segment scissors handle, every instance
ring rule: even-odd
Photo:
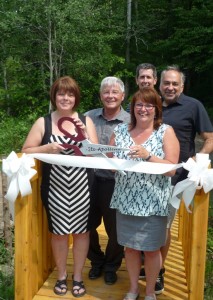
[[[75,153],[75,155],[79,156],[83,156],[83,154],[78,146],[74,145],[71,145],[66,143],[64,144],[59,144],[62,146],[67,149],[73,149]]]
[[[70,138],[76,142],[80,142],[84,140],[85,140],[85,136],[84,136],[81,128],[77,125],[75,120],[73,118],[69,117],[63,117],[58,120],[58,127],[59,129],[65,136]],[[66,130],[64,129],[62,123],[63,125],[63,121],[64,122],[67,121],[73,123],[75,127],[77,132],[77,136],[71,134]]]

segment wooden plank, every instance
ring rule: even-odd
[[[36,201],[37,205],[36,207],[37,209],[35,213],[36,214],[37,228],[37,249],[36,249],[38,264],[38,289],[42,286],[43,282],[48,278],[49,273],[46,272],[46,267],[44,264],[45,258],[48,251],[47,247],[44,253],[43,244],[44,235],[45,235],[45,239],[46,241],[46,237],[45,232],[46,234],[47,230],[42,221],[43,219],[43,208],[42,203],[40,197],[40,182],[38,182],[37,191],[37,197]]]
[[[15,245],[16,243],[15,252],[15,299],[22,300],[28,299],[32,299],[32,291],[31,280],[29,280],[31,273],[31,255],[30,257],[31,251],[31,242],[29,230],[30,230],[29,221],[30,217],[28,208],[32,205],[32,202],[29,202],[30,197],[23,197],[25,198],[18,197],[15,204]],[[26,287],[26,282],[28,283]]]
[[[191,242],[192,246],[191,259],[190,269],[189,286],[189,300],[203,299],[204,291],[205,268],[206,258],[207,233],[208,226],[209,194],[205,194],[202,188],[201,192],[196,194],[194,202],[193,221],[192,241]]]
[[[182,253],[180,251],[176,252],[173,251],[173,252],[170,251],[167,256],[167,260],[172,261],[176,261],[182,259],[183,259]],[[184,266],[184,261],[182,263]]]
[[[31,268],[31,272],[34,276],[34,280],[30,281],[32,282],[32,296],[34,296],[41,285],[42,283],[42,279],[41,275],[42,267],[40,262],[39,249],[40,235],[39,237],[38,226],[39,226],[38,221],[38,208],[37,204],[38,194],[37,188],[38,182],[37,180],[31,183],[33,194],[32,192],[32,197],[31,202],[32,200],[32,209],[31,214],[32,212],[31,219],[31,249],[32,257]]]
[[[184,270],[183,255],[181,243],[177,241],[177,232],[173,237],[171,246],[166,263],[165,284],[165,291],[160,295],[158,295],[158,300],[188,300],[186,278]],[[90,261],[86,259],[83,275],[84,282],[88,293],[81,299],[94,300],[122,300],[129,287],[129,282],[128,273],[126,270],[125,261],[124,259],[118,273],[118,280],[115,285],[111,286],[104,284],[103,276],[95,280],[89,280],[88,275],[90,268]],[[53,289],[55,283],[57,279],[57,272],[55,269],[50,275],[44,284],[32,300],[48,300],[62,299],[59,295],[58,297],[54,294]],[[70,293],[72,283],[71,278],[73,264],[72,249],[70,249],[67,262],[68,278],[68,284],[69,292],[62,298],[65,299],[77,299]],[[107,239],[103,224],[98,229],[103,250],[105,248]],[[145,288],[146,284],[145,280],[139,280],[140,290],[140,299],[142,300],[145,296]],[[179,227],[175,225],[175,231]],[[170,256],[171,262],[169,259]]]

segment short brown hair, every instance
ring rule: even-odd
[[[159,128],[159,127],[162,123],[162,101],[159,95],[154,88],[150,87],[143,87],[143,88],[135,93],[132,98],[131,103],[130,110],[131,120],[129,130],[132,130],[136,125],[136,118],[134,112],[134,108],[136,101],[142,101],[146,103],[152,104],[155,108],[155,112],[154,127],[155,130]]]
[[[78,106],[80,102],[80,89],[76,81],[72,78],[68,76],[64,76],[57,79],[53,84],[50,90],[50,100],[53,108],[56,109],[56,93],[59,91],[69,92],[74,94],[75,98],[75,104],[73,108],[74,109],[76,109]]]
[[[139,64],[136,69],[136,78],[140,77],[139,76],[140,69],[141,70],[146,70],[151,69],[153,73],[153,76],[156,80],[157,78],[157,72],[156,68],[153,64],[147,63],[141,63],[143,64]]]

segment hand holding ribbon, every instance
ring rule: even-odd
[[[213,169],[209,169],[210,162],[208,154],[204,154],[198,153],[196,156],[196,162],[190,157],[187,162],[182,164],[184,168],[189,171],[188,178],[182,181],[178,182],[174,188],[172,197],[171,201],[171,205],[178,209],[181,201],[177,196],[182,193],[182,197],[186,207],[187,211],[190,212],[189,207],[192,201],[196,191],[196,189],[200,189],[203,188],[205,193],[208,193],[213,187]]]

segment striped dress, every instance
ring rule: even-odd
[[[90,206],[91,195],[90,191],[93,180],[93,170],[89,169],[74,167],[68,167],[43,163],[42,172],[41,197],[46,210],[48,220],[48,224],[50,232],[60,235],[75,233],[82,233],[87,232],[90,228]],[[42,144],[45,144],[49,142],[57,142],[60,144],[66,143],[80,146],[80,144],[67,137],[54,135],[52,133],[51,115],[45,116],[45,132]],[[68,155],[74,155],[73,149],[65,149],[59,154]]]

